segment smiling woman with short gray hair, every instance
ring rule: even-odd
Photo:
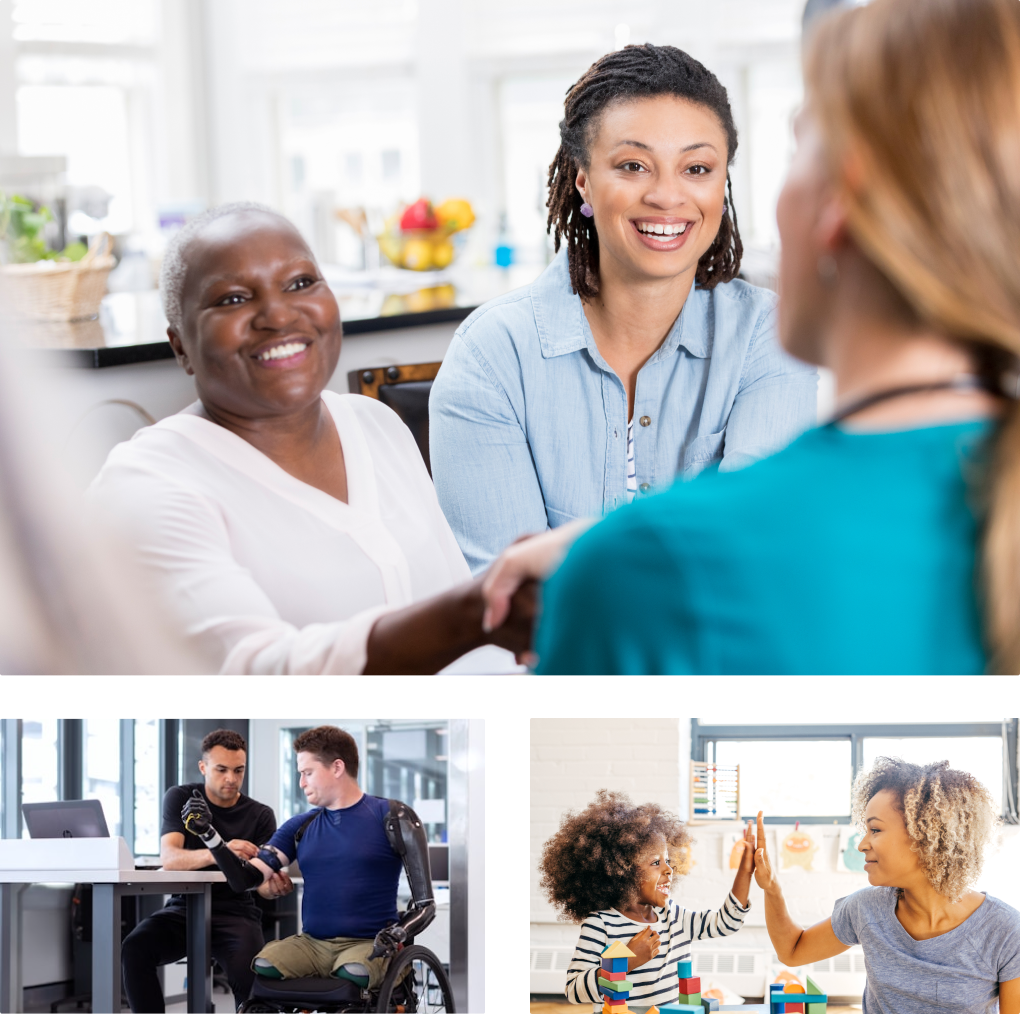
[[[482,632],[480,592],[446,523],[414,439],[395,413],[374,399],[325,391],[339,359],[342,337],[339,307],[306,243],[291,223],[266,207],[240,203],[214,209],[182,230],[170,244],[162,277],[169,338],[180,365],[194,377],[199,401],[114,448],[90,491],[92,502],[119,524],[189,641],[205,648],[225,674],[432,673],[465,653],[492,642],[520,650],[526,647],[532,600],[510,626],[493,634]],[[499,654],[473,659],[474,672],[513,668],[512,658]]]

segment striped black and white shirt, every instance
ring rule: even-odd
[[[678,998],[677,962],[691,959],[691,941],[731,935],[740,929],[750,906],[741,906],[731,891],[719,910],[687,911],[670,898],[666,907],[654,909],[658,919],[655,924],[637,922],[612,909],[594,912],[585,919],[567,974],[566,997],[571,1003],[594,1004],[593,1011],[601,1011],[602,1004],[597,985],[602,952],[616,940],[626,943],[640,931],[650,926],[659,934],[660,942],[659,951],[650,961],[628,973],[628,978],[634,985],[628,1002],[643,1005],[668,1003]]]
[[[637,493],[636,467],[635,464],[633,431],[633,418],[628,422],[627,441],[627,461],[626,494],[628,503],[633,501]]]

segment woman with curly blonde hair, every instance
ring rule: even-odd
[[[926,1014],[936,1008],[959,1012],[1020,1014],[1020,912],[999,900],[972,889],[999,821],[988,790],[968,773],[950,768],[947,760],[922,766],[881,756],[870,771],[859,774],[853,790],[853,820],[864,832],[857,848],[863,855],[870,886],[836,901],[832,917],[805,930],[792,920],[765,846],[763,819],[759,812],[754,878],[765,892],[765,921],[779,960],[794,968],[841,954],[854,944],[862,945],[868,978],[862,1008],[868,1014]]]
[[[690,959],[692,940],[727,936],[739,930],[747,911],[752,864],[750,823],[744,836],[747,843],[730,892],[718,910],[688,911],[670,897],[680,854],[692,841],[680,818],[653,803],[634,805],[625,794],[602,789],[583,811],[565,813],[558,831],[544,845],[540,864],[542,890],[562,915],[582,925],[579,939],[567,973],[566,998],[573,1003],[594,1005],[592,1011],[603,1009],[598,982],[602,952],[614,942],[622,942],[631,950],[625,982],[629,982],[630,1003],[659,1005],[678,999],[677,961]]]

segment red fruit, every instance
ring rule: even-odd
[[[431,203],[425,198],[421,198],[406,208],[400,220],[400,226],[403,231],[418,230],[431,230],[436,229],[438,225]]]

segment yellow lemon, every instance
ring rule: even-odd
[[[440,227],[451,233],[463,230],[471,226],[476,219],[471,205],[468,201],[463,199],[452,198],[445,201],[433,210]]]
[[[432,243],[426,239],[411,238],[407,240],[404,247],[402,263],[405,268],[421,271],[427,270],[432,267]]]
[[[438,269],[445,268],[452,262],[454,255],[454,248],[452,243],[447,240],[442,240],[435,243],[432,250],[432,258],[433,266]]]

